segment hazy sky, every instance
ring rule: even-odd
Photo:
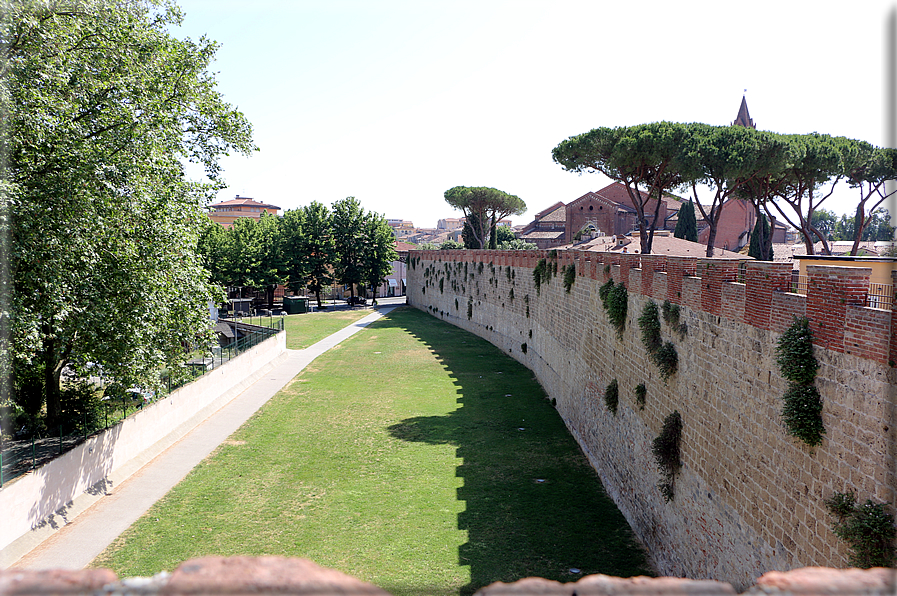
[[[567,202],[609,183],[603,176],[569,174],[551,160],[551,150],[564,139],[599,126],[619,126],[662,120],[728,125],[734,120],[745,89],[750,113],[759,128],[784,133],[821,132],[885,145],[885,22],[897,2],[862,0],[847,3],[769,2],[653,2],[446,0],[276,0],[179,0],[186,20],[174,33],[180,37],[205,35],[221,44],[214,67],[223,96],[249,117],[259,150],[250,157],[232,156],[223,161],[228,188],[219,193],[219,201],[245,195],[290,210],[315,200],[328,204],[355,195],[366,209],[434,228],[438,218],[461,216],[444,202],[443,191],[453,186],[492,186],[521,197],[530,209],[512,222],[525,223],[538,211],[557,201]],[[856,195],[847,188],[822,205],[840,213],[853,212]]]

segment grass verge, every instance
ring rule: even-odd
[[[378,585],[398,596],[468,594],[494,581],[511,581],[532,575],[569,582],[591,572],[627,576],[650,573],[644,557],[622,515],[606,495],[599,480],[529,370],[484,341],[412,308],[401,308],[319,358],[105,551],[92,565],[110,567],[122,577],[171,570],[185,559],[206,555],[276,555],[304,557]]]
[[[304,349],[360,319],[372,313],[373,309],[360,308],[349,310],[327,311],[285,316],[285,329],[287,334],[286,343],[287,349]]]

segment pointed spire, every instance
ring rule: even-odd
[[[737,116],[735,120],[732,124],[742,126],[748,128],[756,128],[754,121],[750,118],[746,102],[745,96],[743,96],[740,108]]]

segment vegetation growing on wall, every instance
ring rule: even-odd
[[[563,283],[566,293],[570,293],[570,292],[575,281],[576,277],[575,265],[572,263],[564,267],[563,272]]]
[[[671,501],[675,495],[675,478],[681,467],[680,450],[680,443],[682,427],[682,421],[679,412],[674,410],[664,421],[661,433],[653,440],[652,452],[664,478],[663,482],[658,486],[666,502]]]
[[[638,403],[640,411],[644,409],[646,400],[646,395],[647,391],[644,383],[640,383],[634,388],[634,392],[636,396],[636,402]]]
[[[467,317],[469,321],[472,317],[473,305],[473,301],[472,297],[469,297],[468,301],[467,310]]]
[[[849,561],[852,566],[863,568],[882,567],[891,567],[895,561],[895,548],[894,544],[896,531],[893,516],[886,511],[886,505],[868,500],[861,505],[856,502],[856,497],[853,492],[843,493],[837,492],[824,502],[829,511],[838,518],[833,522],[833,532],[848,544],[851,552]]]
[[[557,274],[557,261],[552,262],[544,258],[543,258],[538,261],[536,266],[533,270],[533,278],[538,294],[543,283],[547,284],[553,276]]]
[[[653,355],[662,346],[661,329],[658,313],[658,309],[655,303],[649,300],[644,305],[641,316],[638,319],[638,324],[641,331],[641,339],[643,344],[649,355]]]
[[[662,307],[663,320],[670,326],[670,328],[681,336],[687,335],[687,325],[683,322],[680,321],[680,305],[672,303],[668,300],[664,300]]]
[[[622,336],[625,327],[628,305],[628,291],[623,283],[615,284],[611,279],[599,288],[599,296],[602,301],[604,309],[612,326],[616,329],[618,336]]]
[[[616,415],[619,399],[619,392],[617,379],[613,379],[607,386],[605,390],[604,397],[605,404],[610,411],[615,415]]]
[[[818,363],[813,355],[812,334],[808,319],[804,317],[799,319],[795,318],[793,324],[781,335],[776,348],[776,362],[783,376],[790,383],[783,398],[782,418],[790,435],[794,436],[810,446],[820,445],[825,431],[821,415],[823,405],[822,400],[814,384],[814,380],[819,367]]]

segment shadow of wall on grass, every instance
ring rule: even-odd
[[[455,473],[465,481],[457,496],[465,502],[465,511],[459,515],[458,528],[468,531],[468,542],[459,548],[459,565],[470,567],[471,581],[460,593],[469,594],[494,581],[511,582],[531,575],[567,582],[594,572],[620,576],[651,574],[646,557],[621,513],[606,494],[599,479],[530,371],[485,341],[417,310],[401,309],[377,325],[398,326],[424,342],[454,379],[458,388],[460,407],[447,416],[411,417],[388,428],[392,435],[400,440],[454,445],[462,462]]]

